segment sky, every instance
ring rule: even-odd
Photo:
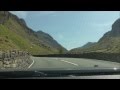
[[[27,26],[31,28],[35,31],[42,30],[42,31],[47,33],[51,35],[55,40],[67,49],[69,50],[75,48],[80,47],[87,43],[88,42],[97,42],[106,32],[111,30],[111,27],[114,22],[120,17],[119,15],[120,15],[118,11],[9,11],[12,13],[16,15],[20,18],[23,18],[26,22]]]

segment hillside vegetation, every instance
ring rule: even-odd
[[[17,16],[10,13],[11,12],[4,11],[0,11],[0,50],[6,51],[7,50],[15,49],[28,51],[29,52],[33,55],[37,55],[50,54],[56,54],[60,53],[61,49],[63,52],[63,53],[67,51],[65,48],[64,48],[48,34],[45,33],[40,31],[38,32],[36,32],[28,27],[26,24],[26,22],[22,19],[18,18]],[[48,38],[47,38],[43,36],[48,36]],[[47,43],[48,42],[50,43]]]

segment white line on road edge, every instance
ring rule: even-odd
[[[34,64],[34,60],[32,59],[33,62],[32,63],[28,68],[28,69]]]
[[[79,65],[68,61],[62,60],[61,61],[72,64],[73,65],[77,66]]]

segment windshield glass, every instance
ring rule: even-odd
[[[120,12],[118,11],[0,11],[0,71],[5,70],[3,71],[12,70],[55,70],[53,69],[58,70],[60,69],[65,70],[73,70],[73,69],[77,70],[91,68],[91,69],[102,68],[119,68],[120,66]]]

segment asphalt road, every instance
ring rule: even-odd
[[[31,70],[40,69],[60,69],[58,68],[62,69],[60,68],[66,69],[79,68],[77,69],[81,68],[86,67],[84,68],[88,67],[86,68],[93,67],[94,69],[94,65],[98,65],[98,67],[102,67],[106,68],[107,67],[111,67],[115,68],[120,67],[120,63],[111,62],[107,61],[100,60],[90,59],[76,58],[63,58],[49,57],[31,57],[31,58],[33,61],[33,63],[27,68]]]

